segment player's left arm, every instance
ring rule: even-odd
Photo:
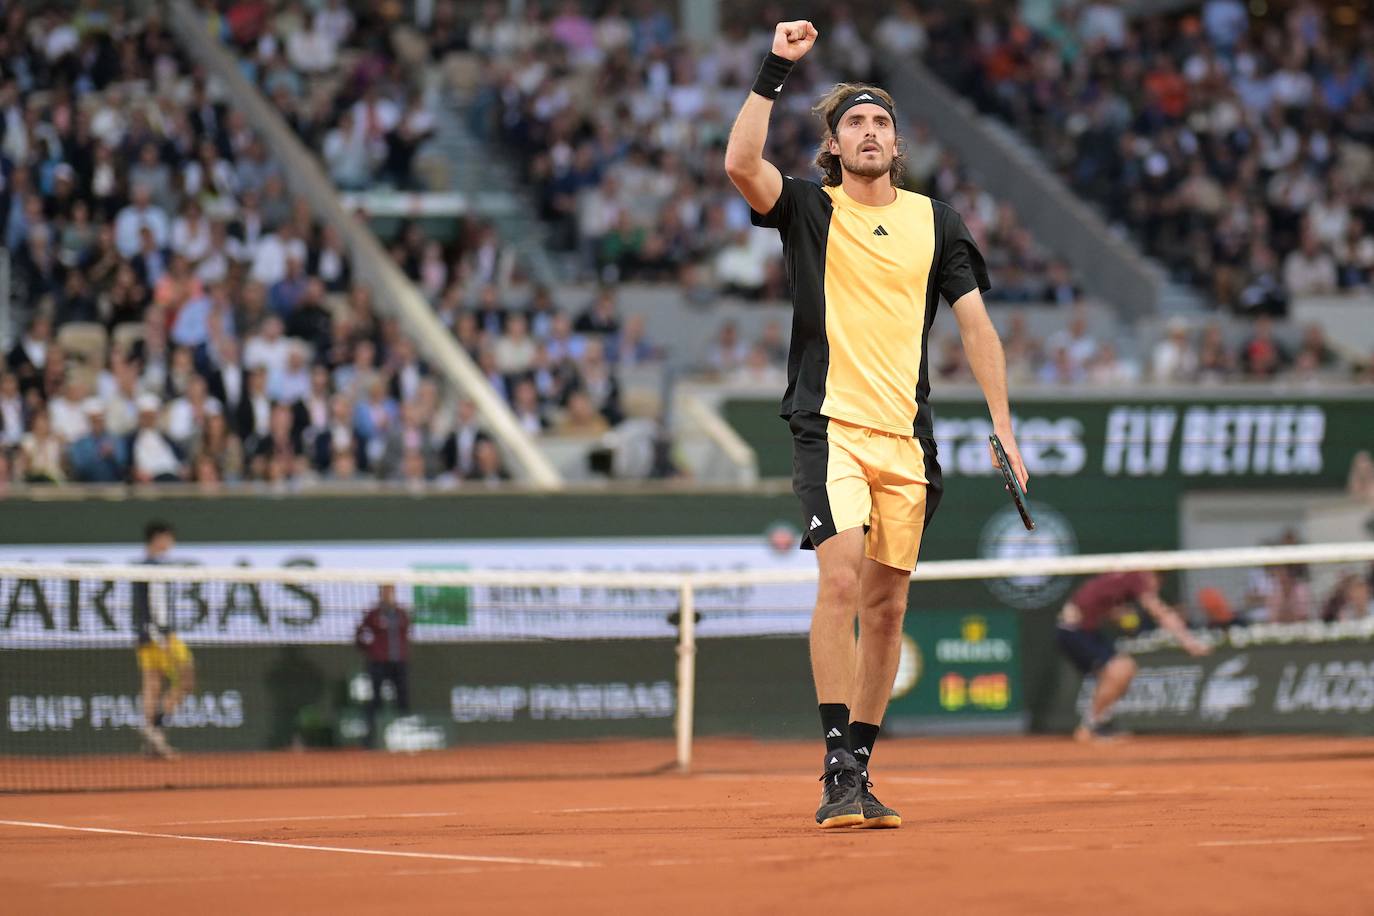
[[[1005,355],[999,335],[988,314],[979,289],[975,287],[951,304],[959,326],[961,339],[969,364],[986,400],[995,432],[1003,446],[1013,470],[1024,489],[1028,490],[1028,475],[1013,433],[1008,398]],[[998,466],[997,457],[990,447],[991,459],[994,467]]]
[[[1160,626],[1176,638],[1185,651],[1194,656],[1210,655],[1211,647],[1197,638],[1190,630],[1180,614],[1160,598],[1157,592],[1151,591],[1142,594],[1138,600],[1140,604]]]

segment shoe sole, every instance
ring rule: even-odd
[[[870,818],[865,818],[856,826],[862,829],[891,829],[900,828],[902,824],[902,820],[900,816],[896,815],[888,815]]]
[[[862,813],[851,813],[845,814],[833,815],[817,823],[820,829],[826,829],[844,827],[850,827],[862,824],[864,819]]]

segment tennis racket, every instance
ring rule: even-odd
[[[1027,506],[1025,493],[1011,466],[1007,455],[998,436],[994,434],[988,438],[993,449],[1004,479],[1007,491],[1011,496],[1016,507],[1027,530],[1034,530],[1036,526]]]

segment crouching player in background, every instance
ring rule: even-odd
[[[169,583],[134,582],[132,593],[132,620],[137,639],[137,657],[142,679],[142,706],[145,721],[140,731],[150,752],[167,759],[177,756],[163,733],[164,720],[175,711],[188,691],[194,688],[195,672],[192,654],[183,641],[175,634],[169,600]],[[162,521],[152,521],[145,527],[145,554],[140,563],[153,566],[166,562],[166,556],[175,545],[175,532],[171,525]]]
[[[1194,656],[1206,655],[1212,650],[1192,634],[1181,616],[1158,596],[1159,578],[1153,571],[1101,574],[1084,582],[1063,607],[1058,621],[1057,642],[1060,649],[1083,675],[1094,674],[1097,681],[1091,704],[1074,733],[1076,740],[1087,742],[1114,736],[1110,723],[1112,707],[1126,692],[1138,669],[1130,656],[1116,649],[1112,638],[1103,632],[1103,624],[1119,619],[1137,605],[1150,615],[1159,626],[1175,636],[1184,650]]]

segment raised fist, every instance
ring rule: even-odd
[[[819,33],[810,21],[798,20],[779,23],[776,27],[771,51],[780,57],[793,61],[801,59],[813,46]]]

